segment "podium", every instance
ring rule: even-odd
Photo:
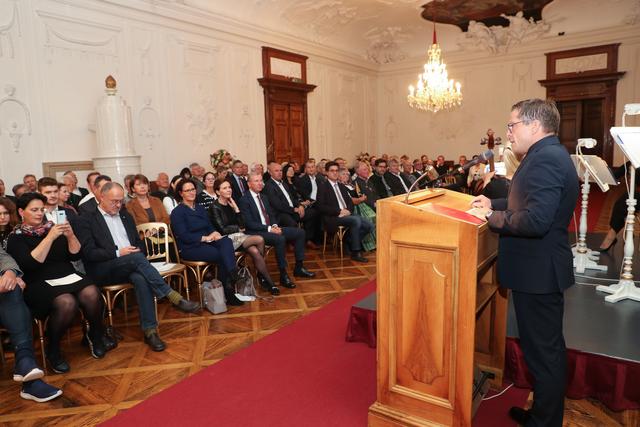
[[[474,366],[493,374],[493,384],[501,388],[504,363],[507,302],[507,291],[498,287],[495,264],[497,257],[498,236],[490,231],[486,223],[467,213],[472,196],[443,189],[428,189],[411,194],[406,204],[403,195],[377,201],[377,400],[369,409],[368,422],[370,426],[470,426],[472,421],[472,401]]]

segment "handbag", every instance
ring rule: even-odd
[[[238,270],[237,279],[235,285],[235,293],[237,298],[242,301],[253,301],[257,298],[257,294],[256,289],[254,284],[254,280],[248,268],[246,266]]]
[[[212,280],[203,282],[202,286],[203,288],[203,299],[205,308],[213,314],[219,314],[227,311],[224,293],[224,289],[222,284],[219,280],[213,279]]]

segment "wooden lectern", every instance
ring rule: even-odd
[[[407,204],[403,195],[377,201],[377,400],[369,409],[369,426],[470,426],[472,421],[472,395],[474,366],[494,374],[493,385],[501,387],[504,361],[507,301],[507,291],[498,287],[495,267],[498,239],[485,222],[465,212],[470,208],[471,196],[442,189],[428,189],[411,194]]]

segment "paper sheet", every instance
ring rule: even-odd
[[[52,286],[60,286],[69,285],[78,282],[82,280],[82,277],[74,273],[71,274],[61,278],[45,280],[45,282]]]

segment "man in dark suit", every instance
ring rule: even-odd
[[[338,164],[332,160],[324,164],[328,179],[319,186],[318,192],[317,207],[321,214],[324,225],[327,232],[335,232],[338,226],[343,226],[348,227],[348,238],[351,255],[351,259],[360,262],[368,262],[367,258],[362,256],[362,240],[373,228],[373,224],[366,219],[358,215],[353,215],[354,206],[347,188],[338,182],[339,168]]]
[[[243,176],[244,163],[240,160],[235,160],[232,164],[231,169],[231,173],[227,175],[227,181],[231,184],[232,190],[232,197],[237,204],[241,198],[249,189],[246,181]]]
[[[387,171],[387,161],[382,158],[375,159],[373,174],[369,177],[368,181],[370,185],[375,191],[379,200],[387,197],[393,196],[393,192],[392,192],[390,187],[386,180],[385,175]]]
[[[10,195],[6,194],[6,189],[4,181],[1,178],[0,181],[0,197],[4,197],[9,199],[10,200],[15,204],[17,200],[15,197]]]
[[[438,156],[437,157],[436,163],[434,166],[439,176],[446,174],[448,171],[448,169],[445,163],[445,159],[444,155],[440,155]]]
[[[384,177],[392,192],[394,196],[407,193],[411,185],[411,182],[400,174],[400,167],[399,162],[395,159],[391,159],[388,163],[389,167],[388,171],[385,173]]]
[[[309,160],[305,163],[305,174],[294,179],[294,185],[304,200],[315,201],[317,196],[317,188],[319,183],[325,179],[322,175],[317,173],[317,167],[315,161]]]
[[[573,213],[578,195],[578,177],[569,155],[557,136],[560,120],[559,112],[552,101],[532,99],[519,102],[512,107],[507,134],[515,154],[524,158],[512,180],[508,198],[491,200],[481,195],[472,201],[472,206],[482,210],[492,231],[499,233],[498,270],[500,284],[512,290],[511,294],[516,314],[520,340],[526,363],[534,379],[534,403],[529,411],[514,406],[509,413],[516,422],[528,426],[562,427],[564,397],[566,382],[566,351],[562,327],[564,306],[563,291],[574,284],[571,248],[568,241],[567,228]]]
[[[376,201],[378,200],[378,196],[374,188],[370,185],[369,181],[369,169],[368,165],[364,162],[359,162],[356,168],[356,177],[354,180],[354,186],[356,186],[360,193],[365,195],[366,197],[365,203],[375,211],[376,207]]]
[[[111,182],[111,178],[106,175],[98,175],[92,180],[90,185],[92,192],[87,195],[80,203],[78,207],[78,211],[79,215],[83,215],[90,214],[95,212],[100,201],[101,193],[101,187],[108,182]]]
[[[145,248],[136,229],[135,222],[126,209],[121,209],[124,193],[123,187],[119,183],[107,182],[100,189],[100,202],[95,211],[86,214],[80,217],[77,228],[77,234],[82,246],[82,258],[88,274],[100,285],[107,285],[128,282],[133,284],[139,308],[141,326],[144,332],[144,340],[153,351],[162,351],[167,347],[159,337],[153,297],[162,298],[167,297],[176,308],[183,312],[192,313],[198,311],[201,306],[197,303],[184,300],[179,293],[171,289],[158,272],[149,262],[145,255]]]
[[[297,227],[299,222],[303,222],[305,231],[306,241],[312,242],[318,239],[319,229],[319,218],[315,209],[302,201],[299,196],[295,195],[289,188],[289,184],[282,181],[283,174],[281,165],[275,162],[271,162],[268,166],[270,178],[265,184],[263,192],[267,197],[272,208],[275,212],[277,216],[277,223],[282,226],[287,227]]]
[[[287,273],[286,246],[287,241],[294,243],[295,253],[295,261],[294,276],[307,278],[314,277],[315,273],[308,271],[303,264],[305,253],[305,232],[297,227],[279,227],[276,221],[277,215],[271,206],[267,197],[263,197],[262,192],[264,185],[261,173],[250,173],[248,182],[249,190],[238,202],[238,206],[243,217],[247,234],[259,235],[263,237],[266,244],[275,247],[277,263],[280,273],[280,284],[287,288],[295,288],[296,286]],[[280,294],[277,287],[268,286],[265,282],[261,281],[261,286],[275,295]]]

